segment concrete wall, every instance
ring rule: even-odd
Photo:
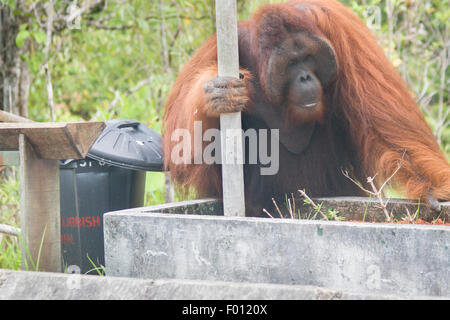
[[[238,218],[152,213],[144,212],[140,209],[106,213],[104,220],[106,269],[107,275],[157,279],[189,279],[198,280],[303,285],[330,288],[343,291],[385,295],[450,297],[450,227],[442,226],[384,224],[253,218]]]

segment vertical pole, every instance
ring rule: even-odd
[[[22,268],[25,269],[25,261],[27,261],[28,269],[33,270],[33,265],[37,267],[39,271],[60,272],[61,268],[60,221],[60,197],[59,164],[57,160],[48,160],[42,159],[37,155],[24,134],[19,134],[20,171],[21,222],[21,235],[24,247],[22,249]]]
[[[243,175],[243,158],[241,112],[233,113],[221,114],[220,119],[221,136],[222,158],[223,203],[225,216],[245,216],[244,178]],[[236,0],[216,0],[216,21],[217,37],[218,59],[218,72],[219,76],[224,76],[239,77],[239,62],[238,41],[237,18],[237,9]]]

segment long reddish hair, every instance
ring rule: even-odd
[[[339,2],[326,0],[290,0],[289,5],[309,4],[302,10],[327,38],[334,48],[339,66],[333,102],[338,107],[337,111],[347,123],[348,129],[364,166],[371,175],[378,174],[379,181],[387,178],[395,171],[400,161],[402,167],[396,174],[394,180],[398,185],[404,186],[406,193],[409,197],[416,198],[431,193],[438,199],[450,199],[450,168],[448,163],[406,84],[378,44],[376,38],[361,19]]]
[[[408,197],[415,198],[431,194],[440,199],[450,199],[450,167],[405,82],[386,56],[375,37],[362,20],[338,1],[332,0],[295,0],[282,4],[272,4],[263,7],[255,13],[249,21],[243,22],[239,25],[250,32],[242,35],[250,39],[249,45],[257,64],[251,74],[248,70],[241,70],[248,77],[252,76],[261,81],[267,62],[265,47],[257,53],[261,35],[276,43],[277,33],[269,28],[260,29],[256,27],[267,11],[276,10],[280,13],[279,22],[288,25],[296,25],[324,38],[334,49],[338,65],[337,79],[326,91],[328,104],[324,112],[332,112],[345,126],[363,172],[372,176],[376,175],[379,183],[394,173],[400,162],[401,167],[394,177],[395,185],[403,187]],[[192,57],[181,72],[167,100],[164,118],[164,149],[166,166],[180,186],[194,185],[200,196],[220,196],[221,192],[220,166],[214,165],[179,165],[175,166],[170,164],[170,153],[175,142],[171,141],[171,133],[178,128],[186,128],[192,131],[193,120],[203,120],[203,130],[219,127],[218,119],[209,116],[205,106],[203,83],[217,75],[217,52],[216,37],[212,36]]]

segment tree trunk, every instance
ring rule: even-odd
[[[16,47],[16,39],[20,24],[24,22],[19,20],[22,18],[13,15],[10,8],[5,4],[0,4],[0,109],[26,117],[28,116],[28,99],[30,84],[30,73],[26,62],[22,61],[21,56],[29,48],[29,38],[21,48]]]
[[[19,16],[14,16],[7,4],[0,3],[0,110],[4,110],[24,117],[28,117],[28,104],[29,90],[31,82],[30,77],[30,72],[26,62],[22,61],[21,54],[29,49],[29,38],[20,49],[16,45],[16,39],[19,29],[20,23],[24,23]],[[11,176],[15,179],[15,171],[10,168],[0,171],[0,176],[6,177]],[[22,8],[23,0],[16,1],[16,8]]]

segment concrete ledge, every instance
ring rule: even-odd
[[[380,208],[378,200],[374,198],[358,197],[330,197],[328,198],[317,198],[315,201],[323,204],[324,209],[328,208],[338,210],[341,216],[345,217],[346,220],[362,220],[363,216],[366,222],[386,222],[385,217]],[[387,210],[392,213],[394,219],[401,220],[407,216],[407,209],[413,216],[417,210],[418,212],[418,218],[428,222],[431,222],[439,217],[444,221],[450,221],[450,202],[441,202],[441,212],[437,213],[428,205],[414,200],[402,199],[390,199],[387,203]]]
[[[314,200],[317,204],[321,204],[324,210],[329,209],[338,210],[340,218],[342,217],[347,221],[385,222],[386,218],[381,210],[377,199],[364,197],[330,197],[326,198],[315,198]],[[121,211],[121,212],[160,213],[191,214],[223,216],[223,207],[222,202],[216,199],[200,199],[198,200],[193,200],[170,203]],[[450,221],[450,202],[441,202],[441,212],[436,212],[428,205],[414,200],[404,199],[384,199],[388,212],[392,213],[394,219],[401,220],[407,216],[407,209],[412,216],[418,211],[418,218],[428,222],[431,222],[438,218],[444,221]],[[314,216],[315,212],[312,206],[304,204],[303,198],[296,198],[296,208],[300,210],[303,218]],[[285,204],[279,203],[279,207],[284,217],[290,218],[290,215]],[[278,213],[272,212],[273,216],[278,218]]]
[[[394,299],[401,299],[402,297],[390,295],[348,293],[336,290],[307,286],[237,283],[184,280],[152,280],[80,275],[73,275],[54,273],[15,271],[0,269],[0,300],[80,300],[169,300],[314,300],[383,299],[387,300]],[[429,299],[429,297],[412,297],[416,299]]]
[[[410,297],[419,296],[450,297],[450,228],[444,226],[383,224],[280,219],[217,217],[194,215],[143,213],[142,208],[105,214],[104,221],[106,270],[108,275],[156,279],[184,279],[216,281],[284,284],[333,288],[342,292],[358,292],[362,294],[397,295]]]
[[[89,300],[109,299],[113,300],[120,299],[147,299],[149,295],[149,289],[154,282],[150,280],[131,279],[69,274],[41,272],[16,271],[0,269],[0,300],[12,299],[13,300],[72,300],[76,299]]]

